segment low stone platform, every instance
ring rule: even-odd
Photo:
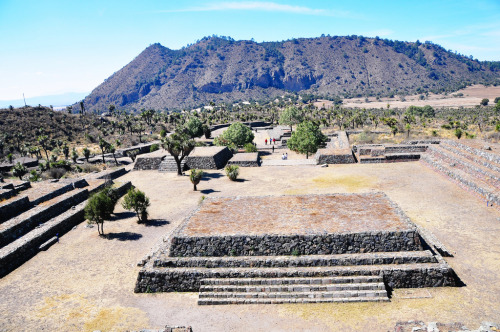
[[[195,168],[198,169],[220,169],[224,167],[232,156],[232,152],[226,147],[222,146],[213,146],[209,147],[196,147],[190,155],[185,158],[187,167],[191,169]]]
[[[135,162],[133,170],[158,170],[160,167],[160,165],[165,157],[171,155],[165,150],[161,149],[153,152],[144,154],[137,156]]]
[[[423,153],[427,151],[428,145],[424,144],[417,144],[418,142],[411,144],[369,144],[353,146],[353,151],[357,154],[357,158],[360,163],[388,163],[399,162],[418,161]]]
[[[342,164],[355,163],[356,161],[352,152],[349,142],[348,137],[345,131],[335,133],[330,139],[330,142],[328,142],[326,148],[320,149],[316,152],[315,158],[318,164]]]
[[[227,163],[227,165],[236,165],[242,167],[259,167],[260,165],[260,160],[258,152],[254,152],[256,153],[238,153],[233,156]]]
[[[414,287],[456,286],[459,281],[452,269],[419,232],[417,228],[405,214],[383,193],[347,194],[208,198],[166,238],[156,252],[146,261],[138,277],[134,292],[181,291],[200,291],[200,304],[293,303],[330,302],[350,302],[358,298],[364,301],[382,294],[376,289],[367,288],[370,292],[362,292],[358,285],[357,291],[322,289],[309,290],[303,287],[289,289],[279,286],[272,290],[261,293],[252,287],[243,289],[238,286],[241,279],[249,279],[251,286],[258,282],[269,286],[284,285],[287,278],[306,278],[305,283],[314,283],[320,278],[352,278],[358,276],[381,278],[385,284],[392,288]],[[210,285],[228,284],[214,294],[211,287],[201,287],[206,279],[215,279]]]

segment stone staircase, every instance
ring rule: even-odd
[[[500,156],[467,146],[461,143],[449,141],[443,141],[438,145],[433,145],[429,146],[427,153],[422,155],[422,160],[436,170],[452,179],[464,188],[477,194],[488,202],[500,206]]]
[[[173,156],[166,156],[162,161],[160,164],[159,168],[159,172],[177,172],[177,165]],[[186,169],[186,158],[184,158],[181,163],[181,169],[184,170]]]
[[[295,303],[317,303],[340,302],[376,302],[389,301],[385,285],[381,276],[350,276],[346,277],[334,277],[292,278],[211,278],[201,280],[198,305],[247,304],[272,304]]]

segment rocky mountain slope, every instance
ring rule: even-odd
[[[84,101],[87,110],[106,110],[111,103],[122,109],[152,108],[157,109],[176,109],[193,107],[211,102],[233,102],[241,100],[254,100],[272,98],[289,91],[327,96],[352,97],[403,95],[427,92],[454,91],[468,84],[477,83],[489,84],[500,83],[500,62],[482,62],[448,51],[436,44],[403,42],[357,36],[335,37],[293,39],[288,41],[258,43],[251,41],[238,41],[225,37],[207,37],[180,50],[171,50],[159,44],[153,44],[147,48],[130,63],[107,79],[87,96]]]

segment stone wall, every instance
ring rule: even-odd
[[[491,162],[498,164],[500,164],[500,156],[492,153],[486,152],[482,150],[471,147],[453,140],[447,140],[446,143],[457,148],[462,149],[472,154],[474,154],[483,158]]]
[[[375,252],[414,251],[422,249],[419,235],[414,231],[386,232],[374,232],[343,234],[306,235],[288,235],[242,236],[198,237],[181,237],[175,236],[171,239],[169,256],[176,257],[203,256],[264,256],[289,255],[296,253],[302,255],[308,255],[321,254],[319,255],[352,253]]]
[[[80,189],[61,196],[60,200],[50,205],[39,205],[20,215],[11,219],[7,222],[2,224],[2,229],[0,229],[0,247],[2,247],[13,241],[19,237],[27,233],[39,224],[40,224],[64,212],[88,198],[89,194],[87,189]]]
[[[50,221],[31,231],[28,235],[23,237],[0,249],[0,278],[6,275],[34,256],[40,251],[39,247],[45,242],[56,235],[61,236],[83,221],[84,221],[84,209],[85,203],[81,203],[73,208],[67,210],[63,213]]]
[[[164,157],[165,156],[148,157],[138,156],[135,161],[134,168],[132,169],[137,170],[158,170],[161,163]]]
[[[354,266],[349,269],[344,269],[319,271],[311,270],[307,271],[295,269],[275,269],[270,273],[269,269],[186,269],[144,268],[139,273],[135,288],[135,293],[184,291],[193,292],[199,291],[202,279],[211,278],[229,278],[302,277],[350,276],[355,275],[382,275],[386,284],[392,288],[414,288],[448,286],[456,286],[459,281],[454,272],[446,263],[428,266],[417,265],[409,267],[397,266],[380,266],[380,268],[368,269]]]
[[[317,151],[317,153],[315,157],[317,161],[317,164],[343,164],[356,163],[356,161],[350,149],[343,154],[330,154],[328,150],[329,149],[322,149]]]
[[[0,222],[3,222],[9,219],[30,208],[31,204],[27,196],[22,196],[14,198],[7,201],[0,202]]]
[[[226,147],[220,150],[220,151],[213,155],[201,156],[190,156],[186,157],[186,165],[191,169],[195,168],[198,169],[220,169],[224,167],[232,156],[232,152]]]
[[[15,189],[0,189],[0,202],[8,199],[16,195],[17,195],[17,193]]]
[[[123,167],[121,168],[115,169],[98,173],[95,177],[97,179],[113,180],[127,173],[126,169]]]
[[[239,153],[234,155],[227,163],[227,165],[236,165],[242,167],[259,167],[260,165],[260,160],[258,152],[254,152],[256,153]]]

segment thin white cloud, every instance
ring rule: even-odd
[[[318,9],[302,6],[296,6],[271,2],[246,1],[242,2],[221,2],[210,4],[204,6],[170,10],[162,10],[156,11],[161,13],[190,12],[226,11],[232,10],[233,11],[254,11],[277,12],[306,15],[326,16],[343,17],[354,17],[352,13],[345,11],[341,11],[329,9]]]

